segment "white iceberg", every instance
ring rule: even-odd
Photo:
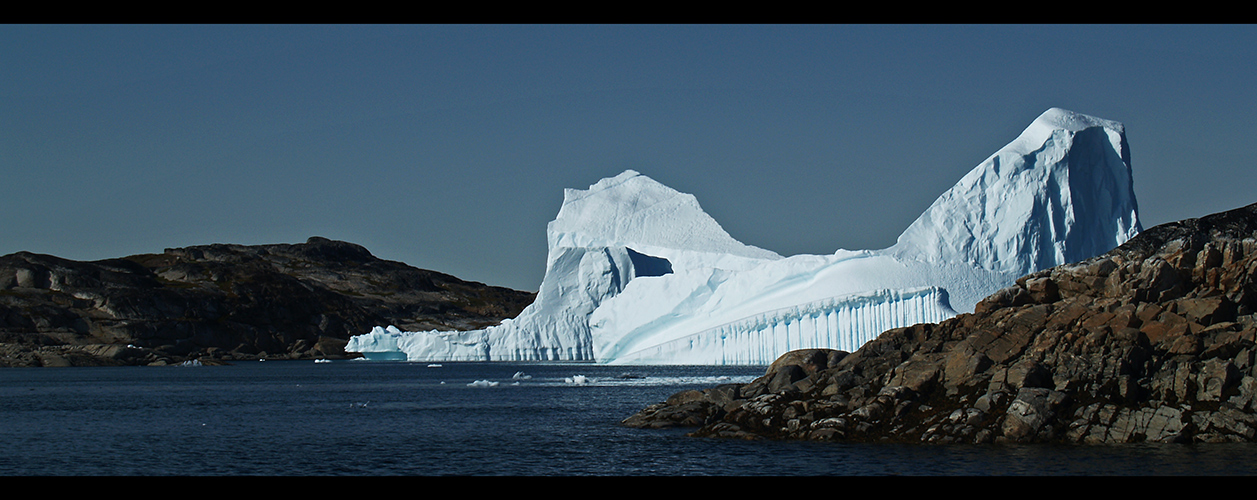
[[[567,189],[558,216],[547,227],[549,250],[546,273],[535,301],[516,318],[482,330],[462,332],[403,332],[391,326],[353,337],[345,349],[374,359],[403,358],[412,361],[592,361],[613,364],[767,365],[789,349],[821,347],[852,351],[887,329],[924,322],[936,322],[973,309],[978,301],[1028,273],[1102,254],[1141,231],[1132,182],[1129,151],[1122,124],[1055,108],[1043,113],[1019,137],[977,166],[932,204],[889,248],[786,257],[733,240],[691,195],[678,192],[632,170],[600,181],[585,190]]]

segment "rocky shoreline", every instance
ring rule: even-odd
[[[923,324],[889,330],[853,353],[811,348],[784,354],[754,382],[680,392],[625,419],[623,425],[640,428],[694,427],[690,437],[908,443],[1014,443],[1249,442],[1257,440],[1257,260],[1257,208],[1256,204],[1230,211],[1150,228],[1106,255],[1028,275],[979,303],[974,311],[937,324]]]
[[[304,243],[244,246],[220,244],[167,249],[162,254],[145,254],[88,263],[24,251],[0,257],[0,367],[164,365],[193,361],[203,364],[221,364],[235,360],[344,358],[347,339],[382,324],[408,329],[463,330],[481,328],[515,316],[534,299],[536,294],[485,285],[379,258],[357,244],[314,237]]]

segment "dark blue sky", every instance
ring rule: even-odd
[[[581,188],[630,168],[690,194],[736,239],[786,255],[886,247],[939,195],[1053,105],[1125,123],[1132,152],[1135,187],[1144,227],[1257,203],[1257,171],[1247,150],[1257,137],[1257,26],[1032,25],[924,26],[607,26],[264,26],[66,26],[6,25],[0,36],[0,255],[25,250],[86,261],[207,243],[296,243],[314,235],[360,243],[380,257],[496,285],[536,290],[545,268],[545,226],[558,212],[564,188]]]

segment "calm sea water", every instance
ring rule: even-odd
[[[267,361],[216,367],[133,367],[0,370],[0,475],[602,475],[1101,475],[1252,474],[1257,471],[1257,445],[1143,445],[1102,447],[1010,446],[890,446],[787,442],[750,442],[687,438],[682,431],[625,429],[617,423],[641,408],[686,388],[703,388],[729,381],[746,382],[763,373],[763,367],[617,367],[577,364],[449,363],[361,362]]]

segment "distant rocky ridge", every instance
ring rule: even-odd
[[[485,327],[516,315],[535,298],[535,293],[490,286],[378,258],[357,244],[314,237],[302,244],[246,245],[217,244],[170,249],[161,252],[85,263],[25,251],[0,257],[0,366],[60,366],[170,364],[194,360],[207,363],[259,358],[296,359],[346,357],[343,348],[349,337],[385,323],[413,329],[465,330]]]
[[[1257,246],[1257,206],[1252,206],[1151,228],[1105,255],[1028,275],[979,303],[973,312],[938,323],[890,329],[855,352],[815,349],[788,352],[754,382],[679,393],[626,419],[623,425],[645,428],[681,426],[698,427],[689,435],[702,437],[795,439],[827,441],[937,443],[1041,442],[1094,444],[1140,442],[1249,442],[1257,440]]]

